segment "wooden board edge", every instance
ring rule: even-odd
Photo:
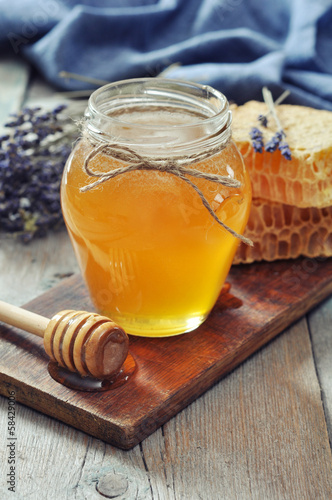
[[[15,398],[17,402],[31,408],[72,427],[76,429],[117,447],[126,450],[130,449],[137,444],[134,438],[134,429],[127,429],[113,423],[108,420],[104,420],[107,433],[101,433],[99,430],[101,422],[97,423],[94,415],[88,411],[81,408],[77,408],[69,403],[60,400],[44,391],[31,387],[20,381],[20,388],[14,379],[6,374],[0,372],[0,394],[5,397],[8,397],[8,390],[15,390]],[[85,417],[85,425],[82,424],[82,412]],[[54,406],[57,410],[57,414],[51,410]],[[89,432],[86,431],[87,425],[87,420],[89,423]]]

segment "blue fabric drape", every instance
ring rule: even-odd
[[[292,91],[287,101],[332,110],[332,0],[95,0],[13,0],[0,0],[0,53],[19,54],[28,60],[56,87],[64,89],[91,89],[91,85],[59,77],[59,72],[63,70],[107,81],[155,75],[172,63],[182,63],[167,75],[172,78],[180,78],[214,86],[226,94],[228,98],[240,104],[250,99],[261,99],[261,87],[268,85],[276,97],[286,88]]]

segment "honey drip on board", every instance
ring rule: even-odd
[[[82,377],[78,374],[60,366],[55,361],[50,361],[48,365],[48,370],[52,378],[63,385],[74,390],[89,392],[101,392],[115,389],[128,382],[136,370],[136,362],[130,353],[128,355],[124,363],[119,372],[109,379],[98,379],[91,377]]]

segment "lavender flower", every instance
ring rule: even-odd
[[[258,121],[263,127],[268,128],[268,115],[272,115],[277,126],[278,130],[268,142],[264,146],[263,133],[259,128],[253,127],[249,133],[251,138],[254,151],[257,152],[262,153],[264,149],[268,152],[273,152],[279,149],[281,153],[287,160],[291,160],[291,152],[289,146],[285,141],[286,135],[277,116],[271,92],[265,87],[263,89],[263,98],[268,107],[269,111],[266,115],[259,114],[257,118]],[[280,104],[284,98],[288,96],[290,92],[285,91],[276,102],[276,104]]]
[[[266,143],[265,148],[266,151],[271,153],[277,150],[284,134],[282,131],[279,131]]]
[[[259,116],[258,114],[258,120],[262,125],[263,127],[267,128],[268,124],[268,120],[266,115],[264,115],[260,114]]]
[[[8,140],[9,139],[9,135],[7,134],[8,135],[4,135],[0,136],[0,146],[1,148],[2,143]]]
[[[13,233],[23,241],[28,242],[35,236],[44,235],[50,229],[61,226],[63,222],[60,204],[60,184],[64,165],[71,150],[71,144],[76,138],[76,131],[71,120],[62,113],[66,106],[61,105],[49,112],[45,112],[38,107],[32,108],[25,108],[20,112],[11,116],[11,120],[5,126],[10,129],[10,133],[0,137],[0,230],[9,233]]]
[[[278,149],[280,150],[282,155],[288,160],[291,160],[291,151],[288,144],[282,139],[286,136],[283,130],[282,130],[280,131],[279,131],[267,142],[265,146],[265,150],[272,153]]]
[[[281,142],[278,149],[282,152],[281,153],[285,158],[285,159],[290,161],[292,159],[291,152],[291,151],[288,144],[285,142]]]
[[[253,147],[256,152],[262,153],[262,152],[264,148],[263,134],[262,133],[257,127],[253,127],[250,132],[249,134],[252,140]]]

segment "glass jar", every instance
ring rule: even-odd
[[[229,271],[239,240],[218,222],[217,218],[238,234],[243,233],[249,214],[251,199],[250,181],[241,156],[231,139],[231,114],[226,97],[210,87],[182,81],[154,78],[121,81],[104,86],[91,95],[85,117],[85,129],[68,160],[64,171],[61,192],[63,214],[82,273],[97,311],[110,317],[130,334],[153,337],[177,335],[195,329],[205,320],[215,303]],[[232,187],[204,178],[205,174],[218,174],[229,180],[239,180],[238,187]],[[195,177],[182,168],[202,172],[203,177]]]

